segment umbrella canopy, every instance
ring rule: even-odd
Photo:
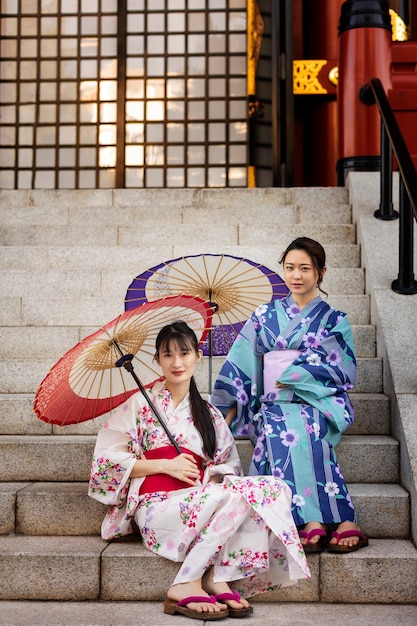
[[[143,385],[149,384],[160,376],[161,372],[154,359],[156,337],[161,328],[167,324],[181,320],[186,322],[195,332],[199,341],[204,341],[211,324],[212,311],[210,305],[204,300],[188,295],[179,295],[164,298],[142,305],[122,314],[77,344],[64,355],[52,368],[41,383],[34,399],[34,409],[38,417],[45,422],[61,425],[66,425],[87,421],[110,411],[125,401]],[[133,363],[137,369],[137,373],[132,373]]]
[[[202,347],[204,355],[215,356],[226,355],[242,326],[258,306],[288,295],[288,290],[285,283],[279,275],[266,267],[251,260],[224,254],[199,254],[201,255],[185,256],[164,262],[143,272],[134,279],[128,288],[125,299],[125,309],[129,310],[144,302],[179,293],[184,293],[199,297],[213,305],[213,318],[209,341]]]

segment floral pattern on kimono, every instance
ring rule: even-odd
[[[140,495],[139,490],[144,478],[129,478],[130,473],[136,461],[148,450],[169,445],[169,439],[139,391],[113,412],[109,420],[99,432],[93,457],[89,490],[90,496],[110,506],[102,525],[102,537],[108,539],[131,533],[133,519],[138,525],[144,545],[154,553],[182,564],[173,584],[200,579],[208,567],[213,564],[215,579],[233,581],[236,588],[248,595],[295,583],[298,579],[310,577],[308,566],[291,513],[291,491],[283,481],[274,477],[241,477],[241,466],[234,439],[220,412],[209,405],[216,432],[217,448],[213,459],[208,458],[204,451],[201,438],[193,423],[188,396],[174,409],[170,394],[162,380],[155,383],[148,393],[179,445],[187,448],[203,458],[204,474],[201,485],[168,492],[162,491]]]
[[[353,504],[336,458],[334,448],[340,440],[342,434],[354,421],[354,412],[348,394],[356,379],[356,361],[352,331],[346,315],[330,306],[318,296],[300,311],[290,293],[288,297],[260,306],[246,323],[232,346],[216,380],[211,400],[225,415],[230,407],[237,406],[237,413],[230,428],[236,436],[250,436],[254,449],[250,473],[269,474],[283,479],[292,489],[292,512],[298,527],[312,520],[330,524],[356,520]],[[288,365],[277,379],[280,386],[263,393],[263,356],[271,350],[296,350],[301,353]]]

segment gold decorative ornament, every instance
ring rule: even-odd
[[[319,74],[323,67],[327,64],[327,60],[295,60],[293,63],[293,93],[306,95],[311,94],[315,95],[328,93],[327,89],[321,84],[318,78]]]

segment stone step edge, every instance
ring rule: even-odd
[[[100,598],[104,600],[162,600],[175,575],[179,568],[179,564],[168,561],[150,552],[137,540],[114,541],[109,543],[95,537],[0,537],[0,562],[6,575],[0,590],[0,599],[91,600]],[[417,603],[417,588],[415,581],[417,566],[417,551],[411,540],[375,539],[370,541],[369,546],[346,555],[323,553],[319,555],[309,555],[312,577],[293,586],[261,596],[264,600],[298,601],[357,602],[359,587],[361,600],[366,603],[383,601],[388,602]],[[128,571],[132,584],[127,586],[125,578]]]

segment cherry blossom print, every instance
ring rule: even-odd
[[[331,350],[329,354],[328,354],[326,358],[326,362],[333,366],[337,365],[341,362],[342,358],[341,359],[340,353],[335,350]]]
[[[268,309],[268,305],[267,304],[263,304],[256,308],[254,315],[259,318],[261,316],[265,314],[265,313]]]
[[[259,461],[263,458],[264,454],[264,445],[262,440],[259,437],[253,452],[253,456],[255,460]]]
[[[299,309],[297,305],[293,304],[292,306],[287,307],[286,312],[290,318],[294,318],[299,312]]]
[[[320,343],[329,335],[329,331],[326,329],[320,328],[317,333],[317,337]]]
[[[306,360],[309,365],[316,366],[320,366],[322,363],[320,355],[316,354],[310,354],[307,358]]]
[[[313,332],[309,332],[303,336],[303,343],[306,348],[317,348],[319,344],[318,343],[316,334]]]
[[[280,437],[282,440],[283,445],[288,447],[292,447],[296,446],[299,440],[299,436],[297,432],[293,429],[288,429],[287,431],[283,431],[280,433]]]
[[[303,497],[299,494],[294,494],[292,498],[292,502],[295,506],[302,507],[305,505],[305,501]]]
[[[275,343],[275,349],[282,350],[282,349],[286,349],[288,346],[288,341],[285,339],[280,335],[279,335]]]
[[[324,488],[325,492],[331,497],[333,497],[339,494],[340,490],[336,482],[327,482]]]
[[[282,469],[278,467],[275,467],[272,471],[272,476],[282,479],[284,479],[285,475]]]

